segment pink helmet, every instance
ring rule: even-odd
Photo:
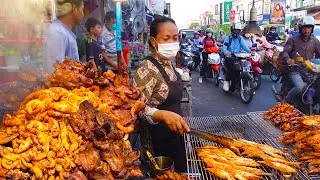
[[[194,36],[197,35],[201,34],[197,31],[195,31],[194,34]]]

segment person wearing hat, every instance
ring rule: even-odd
[[[205,35],[205,31],[202,29],[201,29],[197,32],[199,32],[199,37],[201,42],[203,42],[203,41],[206,36]]]
[[[180,45],[185,44],[187,44],[191,42],[188,40],[186,32],[182,32],[182,36],[179,41]]]
[[[206,28],[206,35],[202,43],[203,45],[204,51],[202,53],[203,60],[202,61],[202,67],[200,71],[199,83],[202,83],[204,77],[205,79],[206,77],[209,69],[208,68],[208,54],[212,53],[210,49],[217,47],[215,40],[213,37],[213,32],[212,28],[208,28],[207,30]]]
[[[266,35],[266,38],[268,42],[273,42],[280,39],[278,33],[276,31],[276,27],[275,26],[271,26],[270,28],[270,32]]]
[[[56,10],[56,15],[57,19],[52,22],[47,31],[45,35],[45,48],[44,71],[51,73],[55,71],[54,64],[58,61],[63,62],[67,56],[74,60],[78,61],[79,59],[78,49],[77,45],[76,36],[72,31],[72,30],[76,25],[80,25],[82,20],[84,16],[83,9],[84,11],[84,5],[83,0],[55,0]]]
[[[233,91],[235,87],[235,83],[232,83],[230,88],[230,81],[235,82],[235,77],[237,76],[236,71],[233,70],[234,63],[237,61],[237,58],[233,57],[232,54],[241,52],[241,50],[242,50],[248,53],[252,53],[251,52],[244,39],[240,34],[242,29],[240,23],[236,23],[232,25],[230,29],[232,34],[226,37],[224,42],[223,51],[225,59],[225,66],[228,71],[225,72],[223,87],[223,90],[227,92],[231,89]]]

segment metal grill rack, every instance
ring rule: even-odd
[[[248,115],[236,115],[234,116],[212,117],[186,118],[186,120],[190,127],[228,137],[235,138],[241,138],[263,144],[267,144],[280,149],[285,148],[274,138],[265,133],[268,132],[267,127],[254,122]],[[186,134],[185,139],[186,152],[188,164],[189,179],[209,180],[214,179],[219,179],[205,170],[205,165],[200,159],[197,155],[196,150],[199,146],[200,147],[207,145],[215,145],[220,146],[215,143],[208,141]],[[287,179],[279,172],[271,168],[261,166],[261,168],[264,172],[272,174],[272,176],[263,176],[263,179],[274,180],[283,179]],[[305,174],[303,169],[289,179],[320,179],[316,177],[310,177]],[[294,161],[295,159],[291,156],[289,154],[287,158]],[[271,128],[276,129],[274,126]],[[267,129],[263,131],[262,129]]]
[[[274,124],[271,121],[263,119],[263,113],[265,113],[261,111],[259,112],[248,112],[247,115],[251,118],[254,123],[265,128],[262,128],[262,132],[263,130],[264,134],[269,134],[267,135],[272,137],[270,138],[279,138],[281,136],[282,132],[279,128],[275,128]]]

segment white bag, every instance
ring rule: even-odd
[[[220,64],[220,58],[219,54],[215,53],[212,53],[208,55],[208,64]]]

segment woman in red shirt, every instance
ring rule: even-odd
[[[199,83],[202,83],[202,79],[205,78],[206,78],[208,71],[208,54],[213,53],[212,50],[216,48],[217,48],[217,46],[214,38],[213,37],[213,30],[210,28],[209,27],[206,31],[206,36],[203,41],[202,43],[204,48],[204,51],[202,53],[203,60],[202,65],[202,69],[201,67],[200,74]]]

